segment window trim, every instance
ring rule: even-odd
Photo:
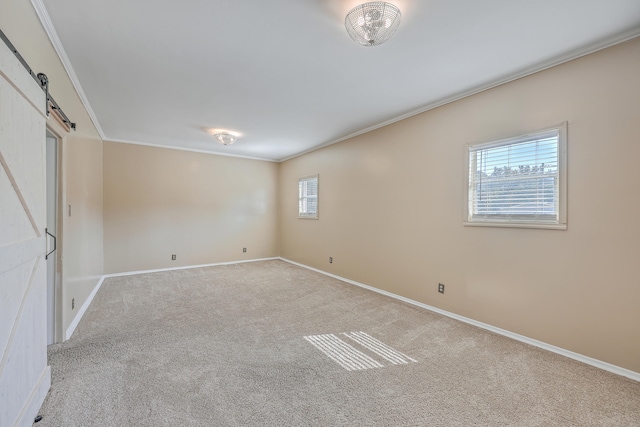
[[[566,230],[567,226],[567,121],[557,125],[525,134],[499,140],[480,143],[466,144],[465,149],[464,188],[464,201],[463,226],[523,228]],[[470,213],[470,197],[471,193],[470,168],[470,155],[472,151],[477,151],[481,148],[486,149],[533,140],[552,132],[558,132],[558,221],[553,221],[506,219],[502,218],[490,219],[485,218],[472,220]]]
[[[319,219],[319,174],[315,174],[317,175],[313,175],[299,178],[298,181],[298,219],[308,219],[315,220]],[[316,206],[316,210],[315,215],[305,215],[300,212],[300,202],[301,198],[300,193],[300,184],[301,182],[310,180],[316,178],[317,193],[316,198],[317,201]]]

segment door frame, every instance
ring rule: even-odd
[[[56,250],[50,255],[54,256],[55,268],[54,291],[54,344],[64,342],[62,303],[63,299],[63,266],[62,251],[64,238],[63,237],[63,213],[64,209],[63,186],[63,164],[62,160],[63,146],[63,140],[62,133],[52,128],[52,122],[48,120],[46,131],[45,138],[51,137],[57,140],[56,149]],[[47,300],[47,308],[50,303]],[[47,325],[47,332],[49,329],[49,325]]]

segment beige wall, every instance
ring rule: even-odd
[[[277,164],[269,162],[110,142],[105,142],[104,164],[105,272],[111,273],[173,267],[278,256],[277,231]],[[177,255],[177,261],[170,260],[172,253]],[[241,252],[245,246],[248,252]]]
[[[638,372],[640,368],[640,277],[637,270],[640,257],[640,234],[638,184],[640,180],[640,38],[510,83],[280,164],[281,253],[283,257]],[[465,144],[496,140],[555,125],[568,120],[568,231],[469,227],[463,226]],[[297,220],[297,178],[320,173],[320,220]],[[446,294],[437,294],[437,282],[446,284]]]
[[[59,241],[62,255],[61,311],[58,315],[62,322],[57,326],[59,334],[67,329],[90,293],[94,289],[103,273],[102,236],[102,142],[45,32],[30,2],[26,0],[1,0],[0,5],[0,27],[35,72],[48,75],[51,94],[71,120],[77,123],[77,131],[69,133],[63,132],[52,117],[48,124],[52,130],[63,138],[61,146],[62,158],[62,180],[61,211],[67,202],[73,204],[72,217],[61,216],[63,233]],[[75,309],[71,310],[71,299],[75,299]],[[44,142],[45,134],[44,128],[41,134]]]
[[[65,188],[61,209],[63,233],[62,247],[63,281],[64,285],[62,299],[63,323],[65,331],[76,316],[78,311],[94,289],[103,274],[103,197],[102,188],[103,176],[102,165],[103,145],[102,141],[94,139],[78,138],[70,136],[63,141],[62,150],[63,180]],[[75,300],[75,308],[72,308],[72,300]],[[68,206],[71,206],[71,215],[69,215]]]

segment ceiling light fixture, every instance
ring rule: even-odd
[[[395,5],[385,2],[369,2],[360,5],[352,9],[347,15],[345,19],[345,26],[347,31],[353,40],[364,46],[375,46],[383,43],[390,38],[400,25],[401,19],[401,15],[400,11]]]
[[[230,145],[234,143],[237,139],[237,136],[227,132],[219,132],[221,133],[217,133],[213,134],[214,137],[220,144],[225,145]]]

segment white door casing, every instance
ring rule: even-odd
[[[47,345],[56,343],[56,275],[57,257],[58,253],[57,248],[57,203],[58,195],[57,162],[58,158],[57,153],[58,139],[47,131],[46,142],[46,168],[47,204],[46,225],[49,236],[44,236],[47,240],[47,255],[46,259],[47,269]]]
[[[0,42],[0,426],[30,426],[45,397],[50,385],[50,369],[47,365],[46,344],[47,340],[46,317],[46,273],[44,232],[46,225],[45,150],[46,117],[44,111],[46,99],[43,91],[5,44]]]

